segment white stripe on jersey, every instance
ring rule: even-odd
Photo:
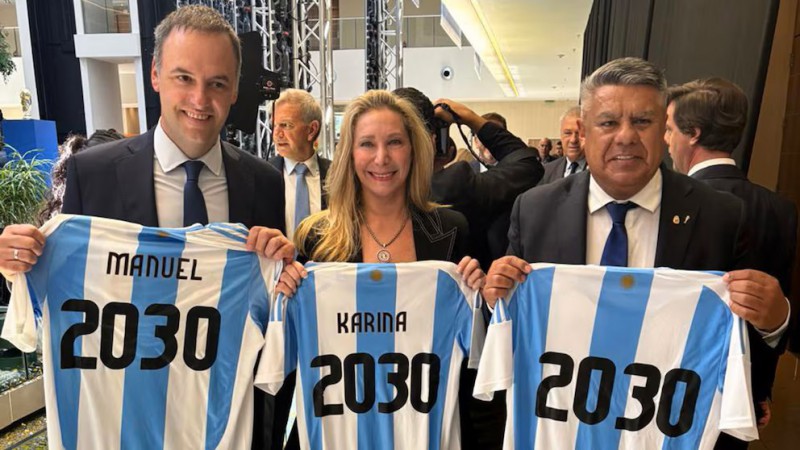
[[[80,406],[77,412],[79,416],[78,421],[77,449],[98,448],[113,450],[120,448],[125,370],[82,370],[81,375]],[[130,302],[133,283],[133,277],[111,277],[106,274],[108,247],[120,249],[116,252],[135,254],[139,244],[138,240],[121,238],[113,229],[92,226],[87,254],[83,299],[92,299],[101,311],[106,304],[113,302]],[[82,337],[82,355],[99,355],[101,332],[96,332]],[[124,318],[117,317],[114,335],[114,355],[121,355],[124,338]],[[130,234],[137,235],[143,227],[131,224]],[[103,429],[104,433],[96,433],[97,429]],[[58,414],[48,414],[48,419]]]

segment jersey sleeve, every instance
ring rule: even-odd
[[[513,323],[509,315],[506,302],[501,299],[496,304],[486,336],[485,342],[479,364],[473,395],[476,399],[488,401],[492,399],[495,391],[508,389],[513,384],[513,354],[512,339]]]
[[[486,337],[486,327],[482,310],[481,309],[483,301],[479,291],[470,292],[470,312],[468,332],[469,339],[468,340],[468,368],[473,369],[477,369],[478,367]]]
[[[0,336],[22,351],[28,353],[36,350],[38,339],[37,328],[40,322],[42,307],[47,295],[46,290],[49,267],[49,256],[53,250],[54,244],[51,244],[28,273],[15,275],[11,280],[11,298],[3,327]],[[53,236],[62,223],[70,220],[74,216],[61,214],[49,220],[39,229],[48,240],[56,238]]]
[[[748,336],[744,320],[734,316],[731,327],[729,349],[723,384],[719,387],[722,393],[719,429],[732,436],[745,441],[752,441],[758,439],[758,433],[751,389],[751,374]]]
[[[287,375],[295,370],[297,362],[297,346],[294,337],[292,318],[286,314],[286,306],[291,300],[279,294],[274,302],[267,327],[265,343],[262,351],[258,369],[255,379],[255,386],[274,396],[280,390]]]

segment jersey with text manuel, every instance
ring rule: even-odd
[[[312,263],[307,266],[308,275],[293,298],[286,301],[280,296],[273,307],[267,332],[265,354],[256,376],[256,385],[271,393],[277,392],[287,375],[296,369],[298,374],[296,387],[298,427],[301,447],[305,449],[459,449],[458,387],[461,362],[467,357],[476,367],[478,346],[470,341],[482,341],[484,331],[478,296],[465,285],[451,263],[428,261],[405,264],[384,264]]]
[[[252,434],[253,372],[258,352],[263,346],[269,305],[268,288],[274,281],[275,263],[244,250],[248,230],[241,225],[215,224],[176,229],[150,228],[114,220],[61,214],[41,227],[47,239],[43,254],[29,274],[14,279],[12,300],[1,336],[24,351],[33,351],[37,340],[36,322],[41,317],[49,448],[80,449],[249,449]]]
[[[757,438],[750,386],[749,351],[745,324],[729,311],[727,285],[716,274],[665,269],[642,269],[534,264],[526,281],[518,286],[508,301],[498,301],[487,335],[474,392],[476,398],[490,399],[493,391],[507,389],[507,418],[504,449],[712,449],[720,431],[748,441]]]

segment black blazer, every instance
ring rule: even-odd
[[[325,190],[324,184],[331,164],[331,160],[322,157],[316,154],[318,161],[320,171],[321,205],[322,210],[327,209],[327,193]],[[269,159],[268,162],[278,170],[281,174],[283,176],[285,161],[284,157],[278,155]]]
[[[138,136],[93,147],[77,154],[68,161],[66,186],[62,211],[71,214],[78,214],[122,220],[147,226],[158,226],[153,172],[154,156],[154,128],[146,133]],[[248,227],[259,225],[284,230],[284,197],[269,196],[271,192],[283,192],[283,179],[280,173],[265,162],[227,143],[222,143],[222,153],[228,187],[229,211],[229,221],[241,223]]]
[[[797,239],[797,228],[798,222],[797,209],[793,203],[766,189],[750,182],[735,165],[716,165],[697,171],[692,177],[701,181],[720,191],[728,192],[741,199],[744,203],[751,238],[750,242],[751,268],[763,271],[777,278],[785,295],[789,298]],[[785,341],[790,339],[800,345],[800,329],[795,325],[776,349],[766,346],[755,330],[750,329],[750,339],[752,343],[751,364],[753,371],[753,381],[754,397],[757,401],[770,397],[779,356],[783,349]]]
[[[492,153],[498,163],[485,172],[475,172],[470,164],[464,161],[456,163],[432,175],[432,199],[438,203],[451,206],[466,217],[471,231],[468,254],[480,261],[482,267],[487,270],[492,261],[503,254],[506,245],[501,246],[499,252],[493,252],[489,237],[490,230],[497,229],[502,231],[492,239],[504,243],[507,229],[491,225],[496,221],[501,221],[509,214],[515,198],[524,191],[536,185],[542,175],[542,167],[537,158],[538,154],[510,132],[491,122],[487,122],[478,132],[479,139]]]

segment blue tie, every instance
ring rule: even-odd
[[[612,219],[612,227],[607,239],[601,259],[600,264],[604,266],[612,266],[627,267],[628,263],[628,239],[625,224],[625,218],[628,211],[637,206],[635,203],[629,202],[621,203],[609,202],[606,207]]]
[[[208,223],[208,218],[206,206],[203,194],[198,183],[200,173],[204,166],[203,161],[194,161],[190,160],[183,163],[184,168],[186,172],[186,180],[184,188],[184,209],[183,222],[184,226],[189,226],[198,223],[205,225]]]
[[[310,211],[309,194],[307,182],[305,176],[308,170],[307,165],[300,163],[295,166],[296,183],[294,229],[296,230],[300,222],[305,218],[310,215]]]

